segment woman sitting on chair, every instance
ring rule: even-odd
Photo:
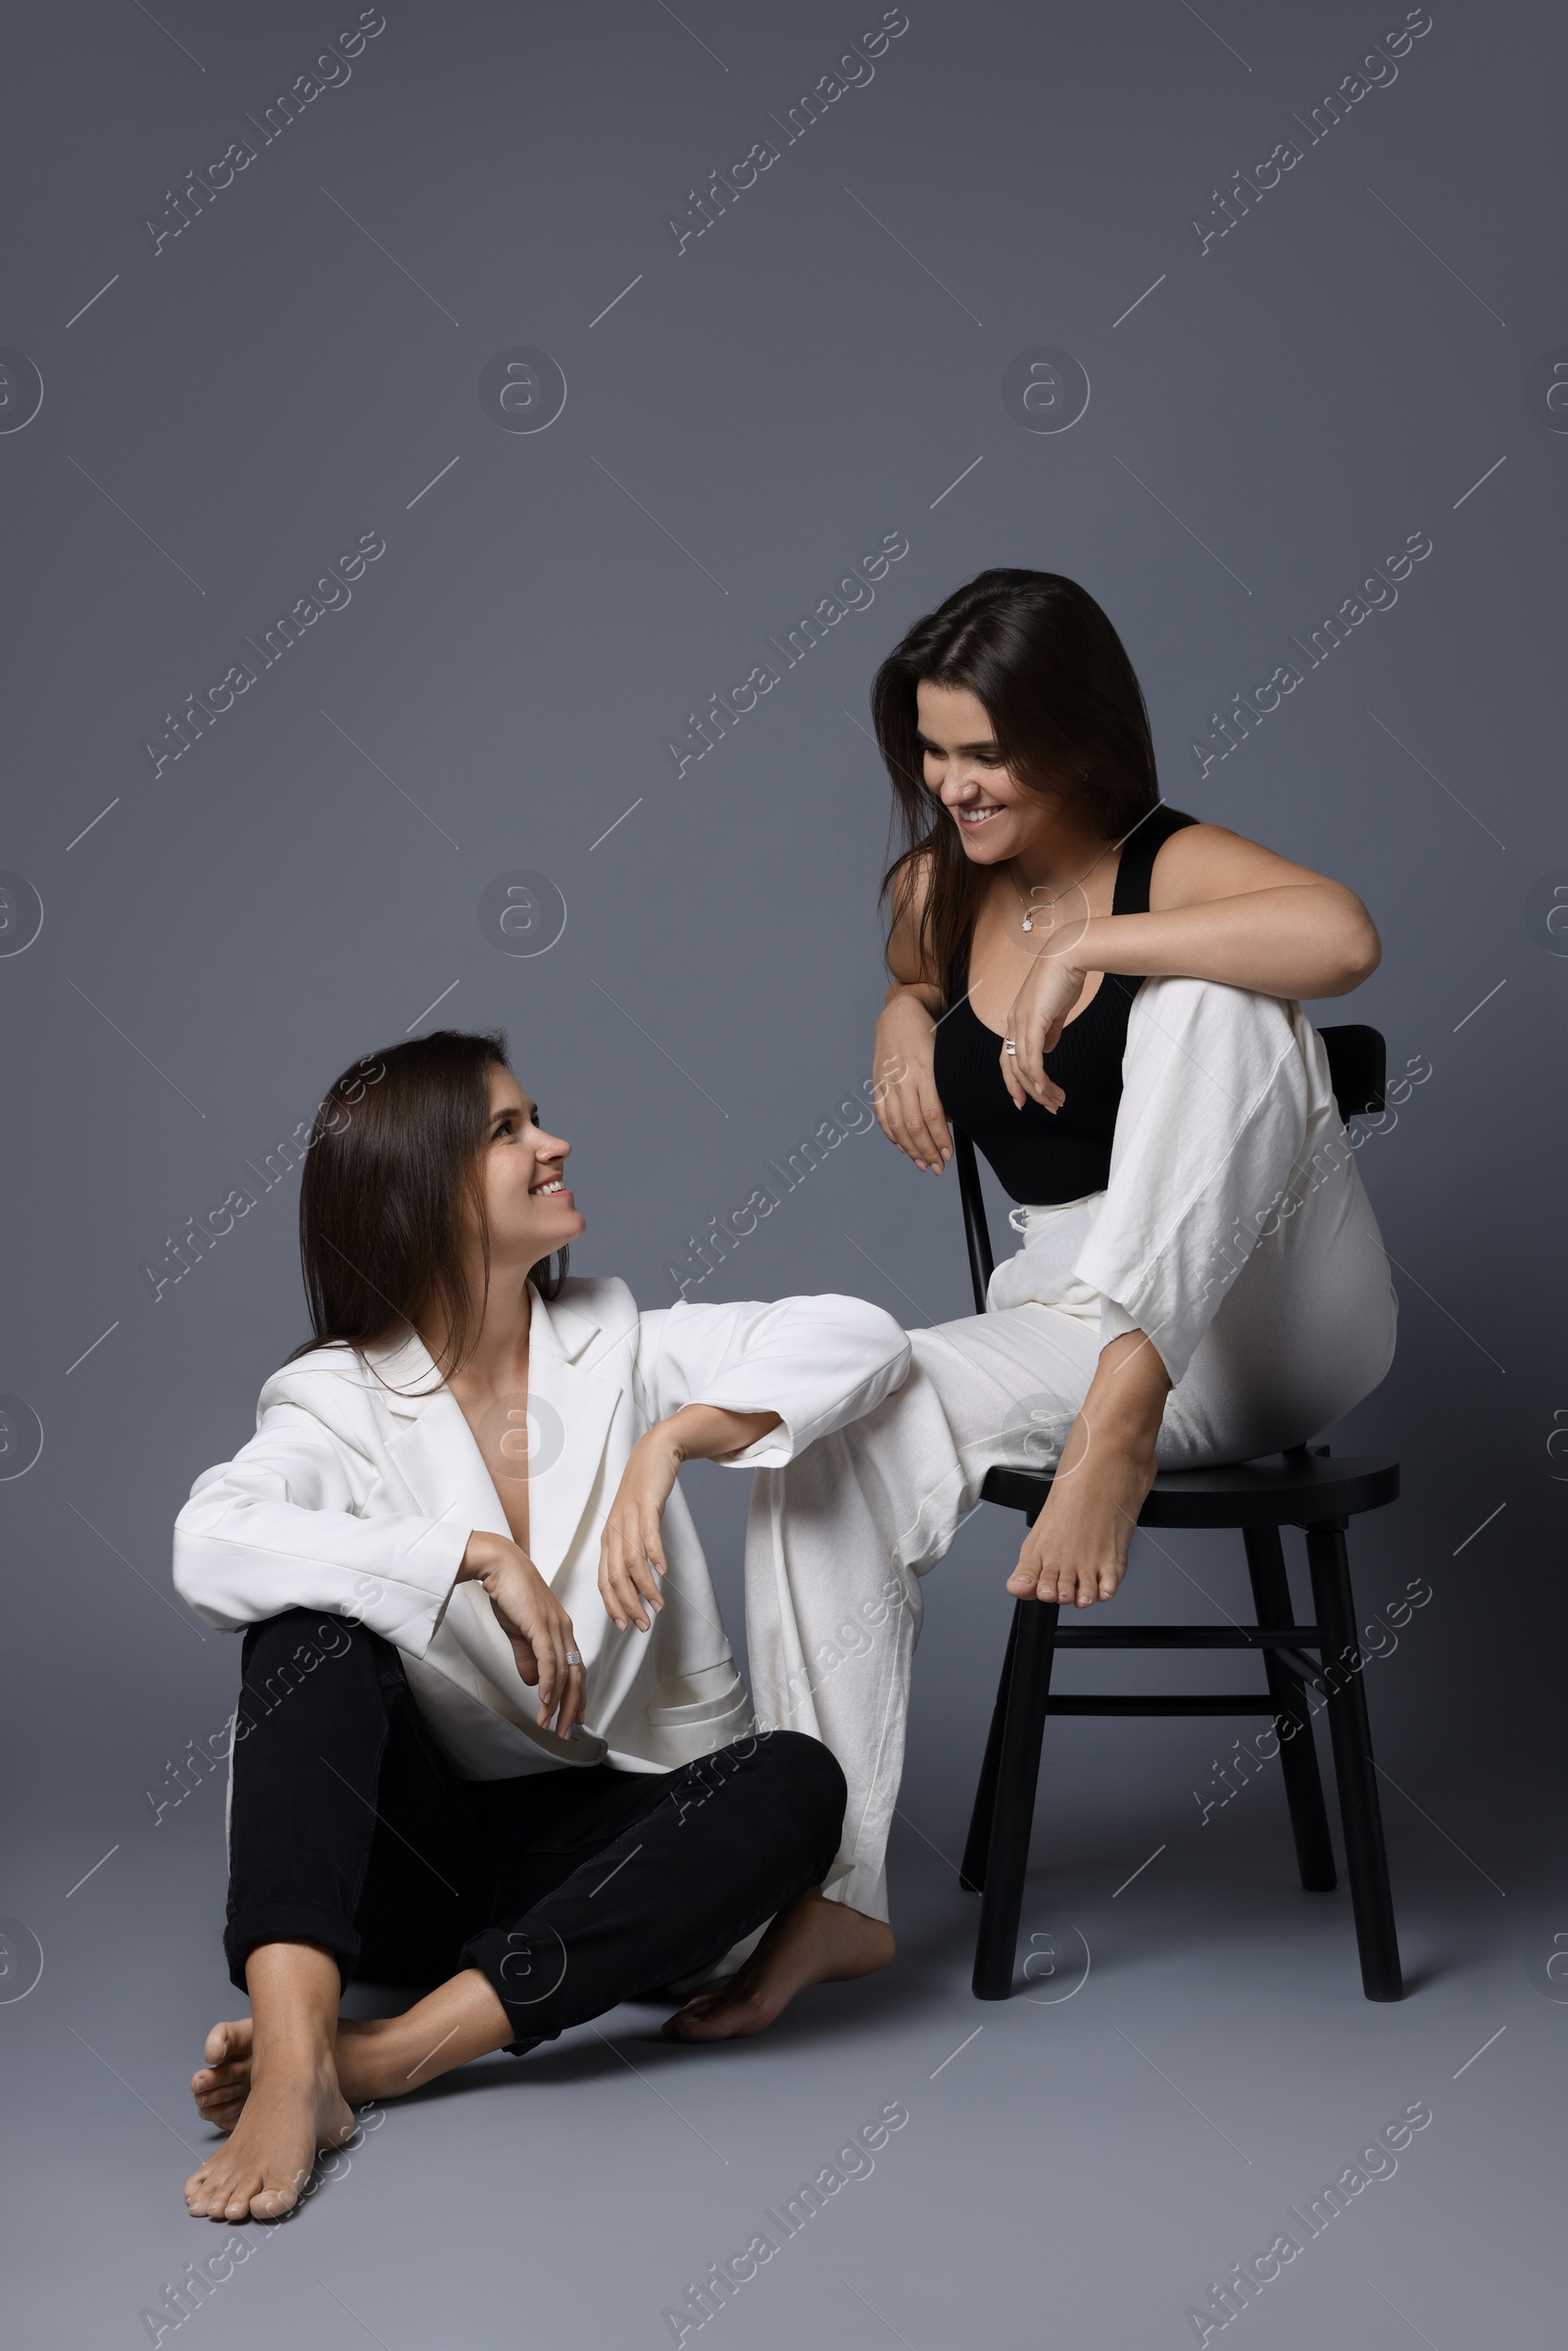
[[[206,1623],[246,1633],[230,1755],[226,1959],[253,2018],[213,2027],[193,2088],[201,2115],[232,2133],[185,2183],[190,2212],[218,2220],[275,2217],[295,2205],[320,2149],[350,2135],[355,2103],[399,2094],[489,2051],[524,2052],[629,1998],[701,1976],[766,1922],[770,1966],[798,1984],[860,1969],[852,1919],[818,1892],[840,1839],[844,1778],[823,1745],[790,1732],[749,1738],[750,1712],[676,1473],[687,1456],[774,1465],[885,1396],[909,1364],[906,1336],[882,1310],[841,1296],[640,1312],[623,1281],[564,1279],[567,1246],[586,1226],[563,1176],[569,1145],[542,1130],[495,1037],[440,1031],[346,1071],[320,1106],[303,1175],[300,1238],[315,1335],[262,1389],[256,1437],[198,1482],[175,1526],[174,1583]],[[340,2021],[339,1990],[351,1978],[438,1987],[396,2016]]]
[[[1296,1001],[1348,994],[1376,969],[1381,948],[1365,906],[1348,887],[1161,802],[1145,704],[1124,648],[1099,605],[1071,579],[1028,570],[984,572],[909,631],[876,677],[872,711],[907,844],[889,873],[891,984],[876,1033],[876,1067],[898,1075],[880,1093],[879,1123],[918,1168],[940,1173],[952,1154],[949,1119],[981,1150],[1011,1199],[1022,1247],[993,1274],[985,1314],[911,1333],[912,1373],[878,1409],[756,1479],[748,1538],[748,1641],[759,1718],[808,1731],[831,1746],[849,1781],[846,1840],[829,1895],[852,1909],[866,1969],[892,1956],[883,1855],[901,1774],[909,1666],[920,1619],[919,1575],[943,1556],[992,1467],[1054,1471],[1054,1484],[1006,1586],[1011,1594],[1085,1608],[1116,1593],[1136,1520],[1156,1471],[1229,1463],[1306,1441],[1381,1382],[1393,1357],[1396,1307],[1377,1228],[1335,1104],[1323,1043]],[[760,1952],[730,1988],[702,2000],[682,2030],[746,2031],[788,1996]]]

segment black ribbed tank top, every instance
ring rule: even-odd
[[[1075,1200],[1106,1188],[1115,1121],[1122,1090],[1122,1064],[1130,1008],[1143,977],[1106,972],[1087,1008],[1068,1023],[1044,1067],[1067,1098],[1055,1114],[1030,1099],[1015,1108],[1000,1073],[1001,1037],[977,1017],[967,1001],[968,941],[961,944],[948,975],[948,1008],[935,1032],[935,1083],[947,1115],[987,1158],[1006,1193],[1019,1203],[1052,1204]],[[1159,849],[1173,833],[1200,820],[1162,805],[1137,824],[1122,850],[1113,892],[1112,914],[1148,911],[1152,866]]]

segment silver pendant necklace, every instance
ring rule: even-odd
[[[1114,843],[1107,843],[1089,868],[1073,882],[1052,896],[1047,902],[1045,909],[1031,904],[1035,890],[1043,889],[1044,885],[1032,886],[1030,899],[1026,899],[1019,888],[1014,870],[1016,859],[1008,859],[1009,878],[1020,904],[1025,909],[1021,923],[1022,930],[1026,933],[1032,932],[1035,913],[1054,907],[1069,893],[1080,886],[1098,866]]]

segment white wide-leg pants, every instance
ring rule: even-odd
[[[911,1332],[912,1367],[901,1388],[868,1415],[755,1479],[746,1539],[747,1627],[758,1721],[813,1734],[835,1752],[850,1786],[844,1843],[826,1890],[868,1915],[888,1917],[884,1853],[903,1767],[910,1665],[921,1617],[920,1576],[944,1555],[990,1469],[1054,1466],[1086,1395],[1103,1344],[1135,1328],[1152,1338],[1173,1379],[1156,1446],[1162,1470],[1229,1463],[1310,1440],[1379,1384],[1394,1356],[1396,1303],[1375,1219],[1332,1095],[1323,1042],[1296,1004],[1187,977],[1147,979],[1132,1005],[1107,1189],[1077,1202],[1012,1212],[1025,1245],[995,1271],[985,1314]]]

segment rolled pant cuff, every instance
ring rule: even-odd
[[[1118,1337],[1132,1334],[1140,1328],[1134,1316],[1114,1298],[1102,1295],[1101,1302],[1100,1337],[1102,1349]]]
[[[885,1865],[857,1862],[847,1865],[835,1865],[843,1874],[830,1873],[823,1886],[824,1898],[840,1902],[884,1924],[890,1923],[888,1883]]]
[[[244,1969],[250,1953],[260,1946],[276,1942],[308,1942],[323,1946],[333,1955],[343,1984],[349,1981],[360,1952],[361,1937],[339,1911],[307,1903],[285,1901],[248,1909],[228,1922],[222,1939],[231,1983],[241,1990],[248,1990]]]
[[[560,1935],[549,1929],[533,1934],[497,1926],[480,1931],[465,1942],[459,1955],[462,1962],[483,1972],[514,2028],[514,2039],[504,2046],[504,2053],[522,2056],[543,2041],[559,2037],[562,2026],[549,2015],[566,1976],[567,1956]]]

